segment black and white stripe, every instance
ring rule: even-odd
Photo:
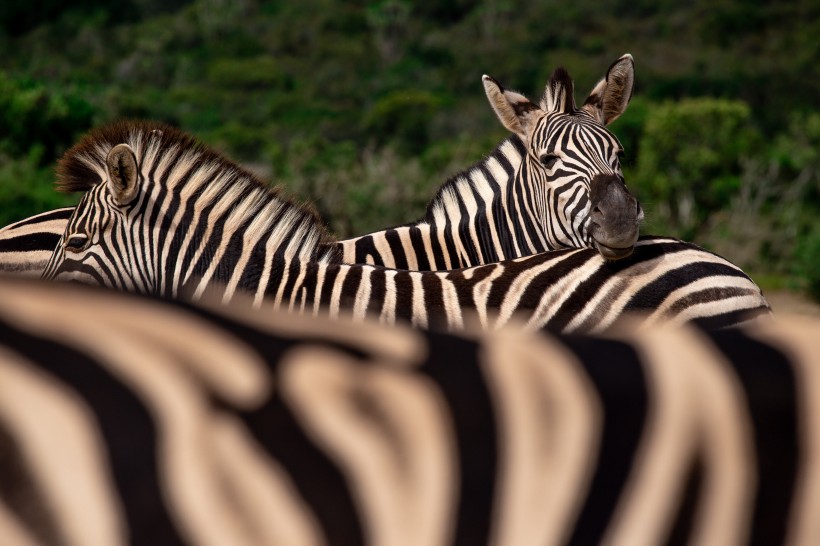
[[[207,289],[218,291],[226,302],[238,292],[250,294],[259,305],[267,296],[276,308],[309,313],[351,314],[358,319],[372,315],[387,323],[403,319],[418,325],[460,328],[476,315],[484,328],[495,328],[517,317],[531,328],[554,327],[563,330],[597,330],[605,328],[626,309],[648,310],[653,320],[709,320],[721,327],[771,311],[757,286],[736,266],[695,246],[672,239],[650,238],[640,242],[632,256],[612,263],[591,249],[569,249],[466,269],[441,272],[416,272],[342,263],[325,243],[330,239],[314,215],[286,199],[228,161],[195,143],[189,135],[152,123],[114,124],[93,132],[65,155],[58,170],[61,184],[67,189],[86,190],[46,271],[46,278],[79,281],[158,295],[200,297]]]
[[[0,229],[0,273],[5,273],[33,277],[41,276],[64,231],[73,209],[69,207],[54,210],[38,214],[11,224]]]
[[[121,544],[261,545],[280,544],[601,544],[818,544],[820,535],[820,345],[817,322],[782,320],[733,331],[701,331],[685,328],[612,331],[605,337],[539,335],[508,329],[463,337],[404,328],[250,310],[242,305],[202,307],[83,287],[0,278],[0,542],[5,545],[115,546]]]

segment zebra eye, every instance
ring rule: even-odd
[[[549,169],[553,167],[555,163],[558,159],[558,156],[551,154],[543,154],[539,159],[540,163],[546,168]]]
[[[65,249],[70,252],[80,252],[86,249],[90,241],[89,237],[84,234],[77,234],[73,235],[66,240],[64,244]]]

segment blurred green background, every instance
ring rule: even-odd
[[[743,267],[764,287],[803,291],[820,299],[820,10],[819,1],[695,0],[686,4],[661,0],[542,2],[487,0],[340,2],[305,0],[285,3],[250,0],[78,0],[3,1],[0,12],[0,225],[77,199],[52,191],[53,165],[62,152],[91,126],[124,117],[159,119],[181,127],[316,206],[338,236],[344,237],[416,219],[441,182],[485,155],[507,135],[485,100],[480,77],[484,72],[536,99],[556,65],[564,65],[574,77],[579,103],[616,57],[630,51],[636,59],[637,91],[628,112],[611,127],[625,145],[627,184],[643,202],[647,215],[643,233],[675,235],[710,248]]]

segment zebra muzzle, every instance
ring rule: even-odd
[[[622,178],[616,175],[597,175],[592,180],[590,190],[591,211],[590,215],[589,232],[594,246],[605,259],[615,260],[625,258],[631,254],[639,235],[639,226],[644,216],[643,210],[636,198],[629,193]]]

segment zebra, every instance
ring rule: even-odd
[[[276,308],[303,313],[350,314],[359,320],[372,315],[389,324],[402,319],[421,327],[459,329],[476,320],[485,328],[496,328],[513,320],[523,321],[525,328],[551,328],[569,331],[595,331],[607,328],[620,314],[638,309],[650,312],[647,322],[704,320],[719,328],[771,313],[759,287],[736,266],[693,245],[666,238],[640,240],[638,250],[628,258],[611,263],[593,249],[569,249],[465,269],[442,272],[418,272],[340,263],[339,253],[327,245],[331,238],[313,211],[294,202],[181,131],[154,122],[120,123],[94,130],[65,154],[58,166],[58,184],[65,191],[85,191],[45,271],[44,278],[76,281],[165,296],[200,298],[210,286],[227,302],[238,293],[249,294],[258,306],[268,296]]]
[[[486,95],[499,120],[512,133],[487,158],[447,181],[438,191],[421,220],[393,228],[341,241],[344,261],[418,270],[443,270],[467,267],[521,257],[545,251],[566,248],[596,248],[604,257],[614,260],[627,256],[632,252],[644,214],[639,202],[626,189],[619,159],[624,147],[606,127],[624,112],[632,96],[634,80],[634,62],[631,54],[625,54],[612,63],[605,76],[596,84],[580,109],[575,106],[573,81],[566,70],[560,67],[553,72],[538,105],[522,95],[506,89],[494,79],[485,75],[483,81]]]
[[[462,335],[257,310],[240,305],[193,304],[95,288],[0,277],[0,544],[9,545],[115,546],[121,544],[261,545],[278,544],[625,544],[820,544],[820,359],[819,322],[786,319],[730,331],[704,331],[691,328],[649,328],[639,334],[626,326],[601,336],[535,334],[512,329]]]
[[[551,249],[597,245],[601,254],[613,259],[630,253],[643,212],[625,188],[618,158],[622,145],[605,127],[620,116],[631,98],[634,78],[634,61],[627,53],[613,63],[580,109],[574,108],[572,80],[563,68],[553,72],[539,107],[520,95],[503,89],[492,78],[484,77],[485,92],[502,121],[514,132],[481,161],[444,182],[428,206],[424,218],[416,222],[327,244],[342,250],[342,261],[414,270],[451,270],[521,257]],[[25,222],[30,241],[28,253],[0,254],[0,270],[42,271],[64,228],[55,219],[68,219],[70,209],[61,209],[39,227],[34,216]],[[589,235],[597,232],[588,226],[606,226],[617,235],[605,240],[622,249],[610,250]],[[505,115],[511,107],[523,112],[532,130],[524,134],[520,122]],[[624,229],[611,229],[625,215],[616,213],[627,204],[629,218]],[[544,150],[548,150],[549,171],[540,161]],[[0,246],[9,234],[0,229]],[[591,189],[597,190],[593,201]],[[612,175],[621,181],[614,184]],[[595,210],[606,209],[606,215]]]
[[[67,223],[73,211],[73,207],[66,207],[37,214],[6,226],[0,229],[0,273],[36,277],[41,276],[65,229]]]

